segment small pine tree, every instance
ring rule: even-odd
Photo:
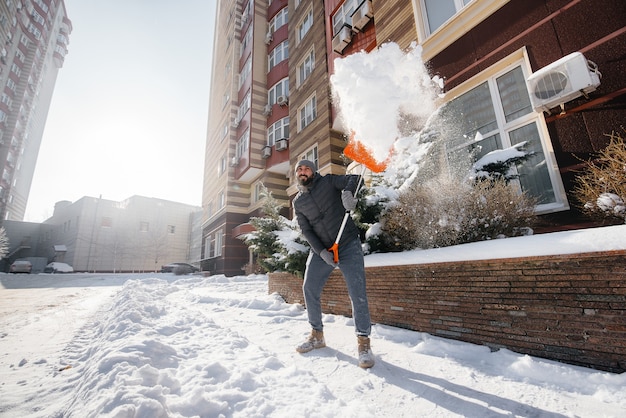
[[[301,239],[296,223],[287,219],[279,214],[282,206],[272,195],[266,187],[261,185],[261,196],[263,200],[262,210],[265,216],[251,218],[250,222],[255,228],[254,232],[247,234],[244,241],[257,257],[258,263],[266,272],[287,271],[302,278],[308,253],[308,245]]]

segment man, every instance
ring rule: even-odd
[[[308,160],[297,161],[295,172],[300,190],[293,202],[296,217],[301,230],[311,249],[307,260],[303,286],[303,291],[309,322],[312,328],[311,333],[303,343],[296,347],[297,352],[304,353],[325,346],[322,321],[321,296],[323,288],[333,270],[338,266],[344,277],[352,305],[352,311],[358,344],[359,367],[368,368],[374,366],[374,358],[370,346],[371,323],[367,296],[363,253],[357,227],[349,216],[339,244],[339,262],[335,264],[332,252],[328,250],[333,245],[341,225],[345,212],[353,210],[358,202],[354,196],[358,182],[358,175],[319,175],[314,163]]]

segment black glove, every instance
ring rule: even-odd
[[[336,263],[334,262],[333,253],[325,250],[322,250],[319,255],[327,264],[332,266],[336,266]]]
[[[344,190],[341,195],[342,203],[344,207],[347,211],[351,211],[355,209],[356,208],[357,200],[354,196],[352,192],[348,190]]]

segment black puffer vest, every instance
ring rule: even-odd
[[[318,254],[323,250],[328,250],[333,244],[336,238],[345,213],[341,198],[341,192],[348,189],[354,193],[357,186],[358,176],[354,175],[334,175],[330,174],[323,176],[316,172],[312,182],[307,186],[301,186],[300,191],[294,199],[293,204],[298,223],[304,236],[314,251]],[[358,229],[349,216],[339,244],[347,242],[358,237]]]

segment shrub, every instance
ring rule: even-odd
[[[597,159],[586,162],[586,170],[576,177],[576,185],[573,190],[573,195],[583,213],[592,218],[599,219],[618,220],[626,222],[626,145],[619,132],[608,135],[610,141],[606,148],[596,154]]]
[[[502,179],[485,181],[479,181],[474,184],[456,181],[451,178],[441,178],[425,184],[415,184],[399,197],[397,204],[389,209],[385,215],[383,232],[401,250],[436,248],[471,242],[507,237],[526,235],[533,231],[529,228],[534,222],[534,201],[525,194],[521,194],[511,185]]]

